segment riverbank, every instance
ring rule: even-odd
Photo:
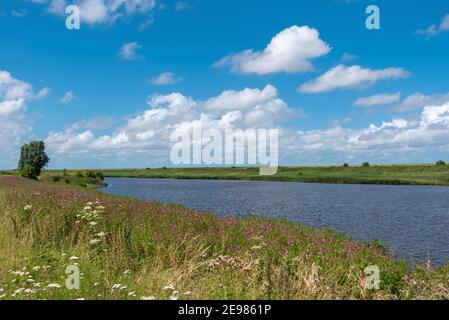
[[[330,230],[319,230],[284,221],[278,221],[253,217],[244,219],[220,218],[213,214],[201,213],[178,206],[165,206],[155,202],[146,202],[103,194],[93,189],[31,181],[12,176],[0,176],[0,298],[6,299],[284,299],[449,299],[448,267],[435,269],[425,266],[417,266],[415,271],[409,271],[405,262],[392,259],[378,243],[366,244],[351,240]],[[80,290],[67,290],[65,286],[66,268],[69,264],[80,268]],[[366,286],[365,268],[376,264],[380,271],[380,290],[370,290]]]
[[[105,177],[118,178],[146,178],[169,179],[210,179],[233,180],[278,181],[293,182],[316,183],[349,184],[374,184],[397,185],[432,185],[449,186],[449,166],[440,166],[420,164],[421,165],[372,165],[368,167],[358,166],[341,167],[336,166],[308,167],[280,167],[277,174],[272,176],[259,176],[259,169],[255,167],[243,168],[164,168],[154,169],[150,168],[144,169],[104,169],[100,170]],[[62,171],[49,171],[59,173]],[[78,171],[70,171],[75,173]]]
[[[157,168],[135,169],[100,169],[94,170],[109,178],[138,178],[161,179],[187,179],[232,180],[274,181],[285,182],[319,183],[338,184],[371,184],[394,185],[422,185],[449,186],[449,165],[437,166],[433,164],[412,164],[408,165],[383,165],[357,166],[331,166],[301,167],[297,166],[279,167],[277,174],[270,176],[260,176],[258,167],[180,168]],[[47,170],[46,175],[51,176],[58,176],[69,175],[76,184],[86,184],[84,180],[78,181],[72,178],[81,175],[86,176],[92,170]],[[0,174],[8,174],[17,175],[16,171],[0,171]]]

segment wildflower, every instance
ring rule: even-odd
[[[75,300],[80,301],[85,300],[85,298],[84,298],[79,298]]]
[[[32,205],[26,205],[24,208],[25,211],[31,210],[32,209]]]
[[[101,238],[105,236],[105,233],[104,232],[100,232],[96,234],[96,236]]]
[[[13,296],[14,296],[21,293],[25,290],[24,288],[20,288],[16,290],[15,289]]]
[[[191,291],[188,291],[184,292],[184,295],[190,295],[193,293]]]
[[[96,226],[97,224],[97,223],[93,221],[88,224],[91,226]]]
[[[178,294],[176,290],[174,293],[173,291],[173,293],[169,298],[169,300],[178,300]]]
[[[51,288],[60,288],[62,287],[58,284],[54,283],[50,284],[46,287]]]
[[[41,269],[41,267],[40,266],[36,266],[32,268],[34,269],[32,270],[37,271]]]
[[[147,300],[145,301],[155,300],[155,297],[151,296],[144,296],[140,297],[140,300]]]
[[[89,211],[92,210],[92,207],[90,206],[86,206],[82,209],[85,211]]]
[[[98,243],[102,241],[98,239],[92,239],[91,241],[90,239],[90,244],[93,245],[97,244]]]
[[[120,290],[124,290],[128,288],[128,287],[123,285],[119,283],[117,283],[112,286],[112,290],[116,289]]]
[[[173,284],[169,284],[168,286],[167,284],[164,288],[163,286],[163,290],[175,290],[175,288]]]
[[[129,291],[128,296],[135,296],[135,292],[130,292]]]
[[[79,257],[73,256],[72,256],[68,259],[71,261],[75,260],[79,260]]]

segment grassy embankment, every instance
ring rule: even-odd
[[[439,166],[428,164],[417,164],[415,165],[373,165],[369,167],[357,166],[342,167],[344,166],[303,167],[280,167],[277,174],[272,176],[259,176],[259,169],[255,167],[211,168],[184,168],[108,169],[95,170],[107,177],[145,178],[190,179],[249,180],[318,183],[363,184],[415,185],[434,185],[449,186],[449,165]],[[91,170],[71,170],[67,171],[57,170],[48,170],[44,175],[44,180],[51,181],[54,176],[60,177],[59,181],[84,186],[94,186],[99,184],[86,179]],[[3,174],[18,174],[13,171],[3,171]]]
[[[192,179],[213,179],[246,180],[288,181],[293,182],[324,183],[369,184],[419,185],[449,185],[449,165],[444,166],[426,165],[375,165],[368,167],[357,166],[343,167],[332,166],[328,167],[280,167],[278,173],[273,176],[259,176],[259,168],[191,168],[145,169],[101,170],[105,177],[153,178]],[[61,173],[59,170],[52,173]],[[72,174],[77,173],[74,170]]]
[[[437,269],[417,265],[415,271],[408,271],[405,262],[393,260],[379,245],[356,242],[332,231],[314,229],[283,221],[277,221],[253,217],[245,219],[220,218],[212,214],[201,213],[178,206],[164,206],[155,202],[146,202],[107,195],[95,190],[60,184],[32,181],[13,176],[0,176],[0,299],[7,299],[211,299],[386,299],[449,298],[449,266]],[[72,291],[65,288],[66,267],[75,264],[81,269],[81,289]],[[371,265],[377,265],[381,272],[380,290],[366,290],[364,269]]]

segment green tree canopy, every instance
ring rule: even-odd
[[[19,161],[18,166],[18,170],[22,173],[26,167],[28,172],[30,171],[29,167],[33,167],[36,177],[39,176],[43,168],[47,165],[49,161],[49,157],[47,155],[45,151],[45,143],[42,141],[31,141],[30,143],[24,144],[21,148],[21,152]]]

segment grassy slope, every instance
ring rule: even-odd
[[[449,298],[448,267],[435,270],[418,266],[415,272],[408,272],[405,263],[391,259],[380,246],[356,242],[329,230],[318,230],[287,222],[269,220],[254,217],[246,219],[220,218],[212,214],[201,213],[177,206],[164,206],[155,202],[145,202],[103,194],[92,189],[30,181],[11,176],[0,176],[0,299],[70,299],[75,298],[98,299],[138,299],[142,297],[193,299],[380,299]],[[80,291],[70,291],[64,288],[65,268],[74,263],[78,264],[82,277]],[[381,289],[377,291],[366,290],[364,270],[368,265],[377,265],[381,271]],[[80,259],[70,261],[71,255]]]
[[[287,181],[304,182],[329,183],[385,184],[426,185],[449,185],[449,166],[438,167],[433,165],[379,165],[366,168],[353,166],[348,168],[338,167],[281,167],[276,175],[272,176],[259,176],[259,168],[184,168],[162,169],[145,169],[101,170],[106,177],[157,178],[192,179],[225,179]]]

